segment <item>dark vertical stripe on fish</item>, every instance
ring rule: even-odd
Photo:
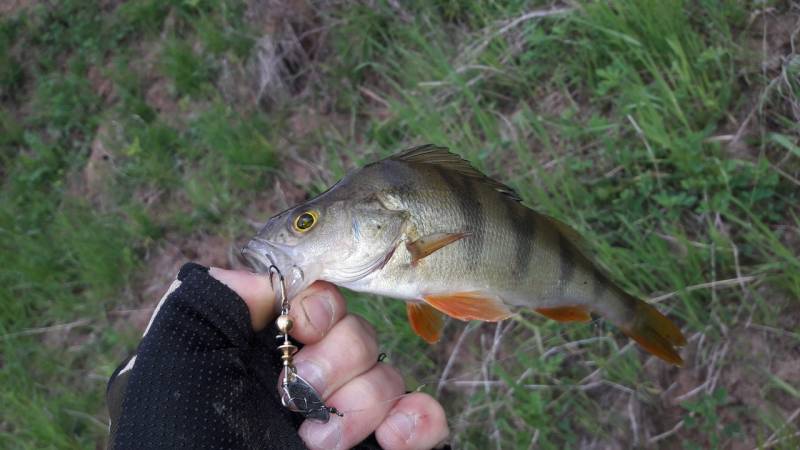
[[[511,270],[515,278],[519,278],[526,275],[531,261],[532,242],[535,237],[536,229],[535,216],[532,214],[528,214],[528,210],[507,199],[497,200],[502,201],[506,209],[506,215],[507,219],[510,223],[510,227],[513,232],[514,244],[515,251],[513,263]]]
[[[568,284],[571,280],[575,273],[575,255],[572,249],[572,245],[566,237],[559,233],[558,243],[559,247],[560,263],[559,288],[560,292],[565,291]]]
[[[473,269],[480,266],[485,237],[485,222],[483,208],[477,196],[477,192],[472,180],[455,175],[444,169],[439,169],[439,174],[452,196],[457,202],[458,209],[463,221],[466,225],[467,230],[448,230],[449,232],[466,231],[471,234],[463,239],[467,247],[468,268]]]
[[[595,301],[601,298],[608,288],[608,282],[606,278],[600,270],[593,268],[593,281],[592,296]]]

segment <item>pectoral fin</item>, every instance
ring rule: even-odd
[[[441,313],[430,306],[422,303],[407,303],[407,313],[410,324],[415,333],[430,344],[438,342],[441,337],[444,324],[443,318]]]
[[[408,250],[412,256],[412,260],[411,265],[415,264],[420,260],[440,249],[469,235],[467,232],[459,232],[455,233],[436,233],[422,237],[412,242],[406,244]]]
[[[540,314],[553,320],[561,322],[588,322],[592,320],[588,310],[582,306],[564,306],[566,307],[542,308],[538,308],[534,310]]]
[[[503,320],[512,315],[512,313],[500,299],[494,298],[478,292],[456,292],[458,293],[433,295],[423,296],[424,300],[432,307],[454,318],[466,321],[469,320],[480,320],[493,322]]]

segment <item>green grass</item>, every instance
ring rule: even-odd
[[[735,1],[624,1],[582,4],[542,17],[524,17],[530,10],[550,11],[548,4],[513,2],[370,2],[347,7],[314,9],[314,19],[293,16],[291,33],[277,25],[277,36],[298,36],[310,56],[285,63],[295,91],[286,100],[268,102],[259,90],[258,44],[266,29],[245,1],[132,1],[97,12],[84,2],[71,0],[52,5],[34,5],[0,19],[0,248],[5,259],[0,274],[0,396],[0,445],[4,448],[86,448],[106,442],[105,379],[134,346],[138,335],[131,310],[149,307],[160,295],[147,290],[181,262],[157,265],[168,248],[179,247],[184,256],[226,262],[228,249],[209,244],[217,237],[234,247],[283,204],[283,194],[273,189],[278,179],[289,199],[320,192],[353,167],[411,145],[430,142],[450,147],[496,178],[514,186],[528,205],[569,222],[587,237],[598,258],[626,290],[655,299],[690,339],[682,370],[649,358],[607,324],[559,325],[527,312],[500,325],[448,323],[445,343],[428,348],[409,330],[401,301],[349,294],[351,308],[377,326],[383,351],[406,372],[408,385],[435,394],[445,405],[457,448],[659,447],[664,448],[797,448],[799,425],[786,419],[800,407],[797,360],[800,286],[799,151],[800,55],[791,53],[788,28],[800,11],[783,1],[752,5]],[[765,64],[764,43],[779,62]]]

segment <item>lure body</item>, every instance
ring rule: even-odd
[[[503,320],[520,308],[532,309],[552,319],[566,322],[590,320],[590,311],[606,318],[657,356],[678,365],[682,361],[675,348],[686,343],[679,329],[650,305],[624,292],[593,263],[576,232],[561,222],[525,207],[511,188],[486,177],[461,158],[442,148],[422,145],[354,171],[322,195],[273,217],[245,250],[257,268],[275,264],[283,271],[290,269],[295,275],[292,286],[299,290],[319,278],[354,290],[399,298],[408,301],[408,316],[414,331],[430,343],[440,339],[443,314],[463,320]]]

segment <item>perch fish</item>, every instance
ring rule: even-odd
[[[412,329],[429,344],[440,340],[445,315],[462,320],[500,321],[511,316],[516,309],[527,308],[560,322],[589,321],[591,312],[605,318],[655,356],[679,366],[683,362],[676,348],[687,343],[679,328],[654,307],[622,290],[591,260],[579,235],[567,225],[524,206],[512,188],[486,177],[465,160],[441,147],[426,145],[410,149],[353,171],[319,196],[273,216],[243,250],[243,255],[258,272],[266,272],[272,264],[282,271],[290,298],[316,280],[324,280],[352,290],[405,299]]]

